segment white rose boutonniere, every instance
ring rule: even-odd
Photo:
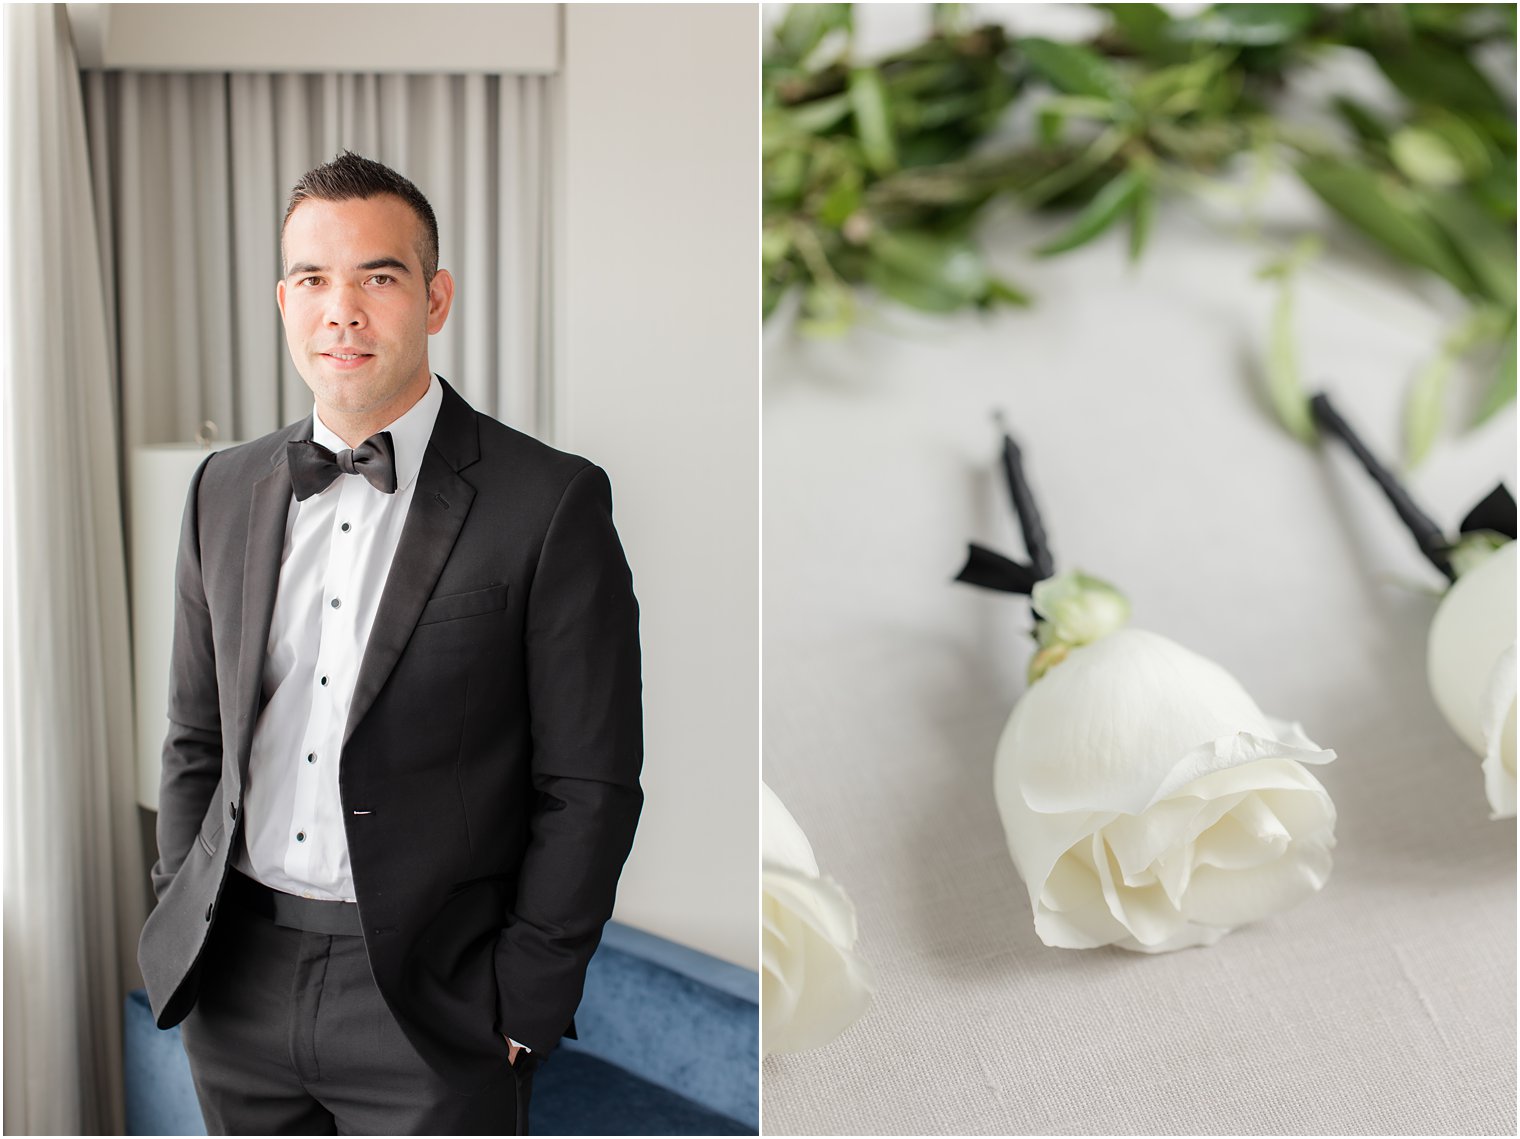
[[[1327,763],[1335,753],[1319,748],[1296,726],[1269,720],[1227,670],[1157,634],[1125,628],[1072,651],[1019,700],[999,741],[994,790],[1012,858],[1029,891],[1037,933],[1048,946],[1086,949],[1110,944],[1147,953],[1213,943],[1231,929],[1285,909],[1324,887],[1330,871],[1335,811],[1327,792],[1302,765]]]
[[[1441,601],[1431,625],[1427,661],[1430,686],[1437,705],[1456,734],[1481,758],[1485,789],[1493,818],[1510,818],[1516,815],[1516,638],[1517,544],[1511,540],[1460,576]]]
[[[1315,423],[1325,432],[1342,440],[1382,491],[1428,561],[1451,582],[1432,620],[1427,649],[1427,672],[1434,701],[1456,734],[1480,757],[1491,819],[1510,818],[1516,815],[1516,501],[1506,488],[1499,486],[1462,519],[1455,542],[1415,502],[1405,487],[1385,468],[1322,392],[1309,402]]]
[[[1157,634],[1125,628],[1129,605],[1113,586],[1078,572],[1056,575],[1015,443],[1004,436],[1004,468],[1031,560],[1028,567],[974,545],[960,581],[1031,595],[1036,622],[1030,687],[1013,709],[996,750],[994,792],[1012,859],[1029,892],[1037,934],[1046,945],[1063,948],[1118,947],[1150,953],[1212,944],[1234,927],[1280,912],[1322,889],[1330,873],[1336,811],[1327,792],[1303,765],[1328,763],[1336,754],[1311,742],[1298,726],[1269,719],[1227,670]]]
[[[833,1040],[865,1011],[871,996],[871,974],[855,953],[856,927],[854,910],[843,890],[832,880],[822,876],[807,837],[777,796],[762,782],[762,1040],[765,1053],[792,1052],[819,1047]]]

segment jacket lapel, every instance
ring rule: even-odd
[[[265,661],[285,540],[285,532],[292,491],[284,444],[280,445],[273,469],[254,486],[249,516],[243,580],[243,604],[237,686],[237,762],[239,774],[245,778],[260,701]]]
[[[358,675],[343,738],[344,747],[373,704],[396,665],[452,551],[475,496],[475,489],[456,472],[478,459],[478,430],[474,411],[444,382],[443,401],[419,472],[413,498],[380,601]]]

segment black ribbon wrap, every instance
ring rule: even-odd
[[[1452,545],[1440,528],[1414,501],[1410,494],[1388,469],[1378,460],[1353,429],[1334,407],[1326,394],[1318,393],[1310,401],[1313,418],[1322,430],[1341,439],[1351,451],[1363,468],[1383,492],[1427,560],[1451,581],[1455,581],[1456,573],[1447,555]]]
[[[1033,567],[1025,565],[976,543],[968,543],[968,559],[955,580],[987,589],[1026,595],[1031,594],[1034,586],[1042,579]]]
[[[1485,531],[1496,532],[1513,540],[1517,540],[1517,503],[1511,492],[1501,483],[1467,514],[1460,524],[1459,531],[1464,534]]]
[[[1020,525],[1030,564],[1022,563],[975,543],[968,543],[968,560],[954,580],[992,590],[1030,595],[1036,583],[1054,575],[1054,564],[1042,518],[1023,467],[1022,452],[1006,429],[1001,414],[995,414],[995,420],[1003,430],[1002,467],[1012,506]]]

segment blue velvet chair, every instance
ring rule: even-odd
[[[545,1135],[754,1135],[758,1124],[758,987],[756,974],[677,943],[611,922],[588,971],[585,995],[576,1017],[580,1040],[567,1040],[535,1074],[531,1114],[535,1133]],[[201,1135],[205,1132],[178,1029],[156,1030],[145,994],[140,989],[127,997],[125,1032],[127,1131],[129,1135]]]

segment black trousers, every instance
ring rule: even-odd
[[[182,1025],[182,1034],[209,1135],[527,1135],[533,1057],[527,1053],[468,1095],[452,1089],[419,1057],[387,1008],[373,981],[362,937],[289,928],[234,904],[225,904],[212,930],[194,1007]]]

